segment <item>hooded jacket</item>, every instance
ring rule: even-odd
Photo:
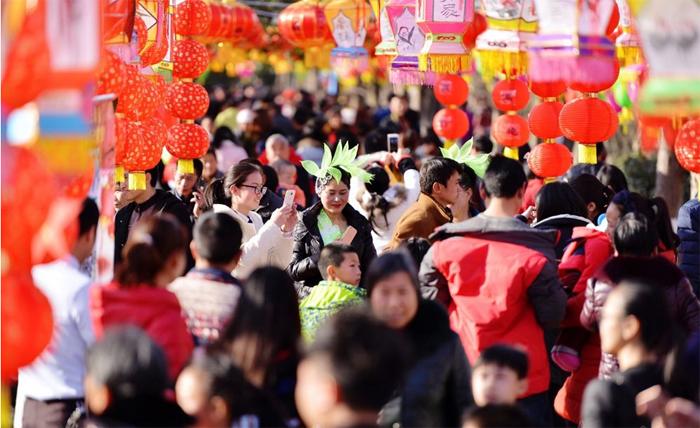
[[[91,288],[89,304],[95,335],[99,339],[109,327],[125,324],[133,325],[144,330],[154,342],[162,348],[168,362],[168,370],[171,380],[175,380],[189,358],[193,348],[193,339],[181,314],[181,309],[176,295],[165,289],[147,285],[141,285],[128,288],[119,288],[118,284],[114,282],[106,285]]]
[[[294,246],[291,263],[287,266],[287,271],[296,283],[297,290],[301,298],[305,297],[312,287],[316,286],[323,279],[318,268],[318,262],[322,248],[326,244],[322,240],[318,225],[318,217],[322,208],[322,202],[318,202],[301,213],[301,217],[293,233]],[[362,284],[364,279],[364,275],[368,268],[370,263],[377,255],[373,243],[369,221],[358,212],[348,203],[342,211],[348,225],[356,228],[357,234],[350,245],[358,252],[363,276]]]
[[[420,271],[420,279],[424,296],[442,301],[448,309],[451,326],[459,335],[470,362],[474,362],[485,348],[498,343],[523,346],[528,352],[531,364],[528,376],[528,388],[525,397],[548,390],[550,376],[542,328],[557,327],[565,314],[566,295],[559,282],[554,261],[555,232],[536,230],[514,218],[496,218],[482,214],[464,222],[442,226],[432,237],[436,241],[423,260]]]

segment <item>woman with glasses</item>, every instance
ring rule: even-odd
[[[224,189],[231,202],[230,207],[222,204],[213,204],[214,212],[225,212],[230,214],[238,220],[241,226],[243,234],[242,256],[233,274],[237,279],[246,279],[253,270],[259,267],[271,265],[285,269],[291,259],[293,246],[292,232],[297,220],[296,211],[293,206],[280,208],[274,211],[269,221],[264,224],[261,216],[255,211],[259,206],[260,201],[267,190],[264,186],[265,182],[265,176],[261,166],[251,162],[243,161],[229,169],[224,178]]]

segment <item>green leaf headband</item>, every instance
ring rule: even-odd
[[[454,160],[459,163],[463,163],[472,168],[478,177],[483,178],[486,170],[490,162],[490,156],[486,154],[471,155],[471,152],[473,144],[473,139],[470,139],[460,147],[456,144],[454,144],[448,149],[440,148],[443,157]]]
[[[365,183],[372,181],[373,175],[369,173],[359,166],[356,157],[358,149],[357,145],[350,149],[348,142],[344,143],[340,141],[337,147],[334,155],[332,155],[331,150],[328,145],[324,145],[324,153],[320,167],[313,161],[306,160],[302,161],[303,168],[310,174],[322,180],[330,176],[340,183],[342,175],[341,169],[345,171],[352,176],[357,177]]]

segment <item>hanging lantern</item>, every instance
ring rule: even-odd
[[[386,7],[386,12],[391,30],[394,35],[397,55],[391,63],[390,82],[395,85],[417,85],[421,84],[432,85],[436,75],[429,71],[419,71],[419,55],[425,43],[425,34],[416,21],[416,2],[412,0],[390,0]]]
[[[434,94],[437,100],[442,104],[449,107],[458,107],[467,102],[469,92],[469,88],[466,82],[462,77],[454,75],[440,75],[437,79],[433,88]]]
[[[184,120],[194,120],[205,115],[209,104],[209,97],[205,88],[198,84],[190,82],[184,82],[180,81],[169,85],[165,99],[165,104],[166,108],[174,117]]]
[[[557,101],[548,101],[535,105],[529,113],[528,120],[529,128],[531,133],[536,136],[543,139],[553,139],[562,135],[558,122],[561,111],[564,105]]]
[[[254,20],[255,13],[249,6],[237,2],[229,7],[229,13],[231,17],[230,23],[224,34],[226,40],[231,43],[237,43],[246,40],[247,37],[251,35],[260,35],[259,30],[255,25]]]
[[[564,175],[572,165],[573,161],[571,153],[564,145],[549,141],[551,142],[545,142],[534,147],[527,157],[528,168],[537,176],[545,179],[545,182],[549,182],[554,181],[554,178]]]
[[[363,47],[369,22],[369,8],[364,0],[331,0],[324,8],[325,16],[336,44],[331,53],[331,64],[340,78],[356,76],[368,69],[368,51]]]
[[[437,135],[444,138],[451,143],[445,145],[448,146],[452,144],[457,140],[462,138],[468,133],[470,125],[467,114],[462,109],[448,107],[438,111],[433,118],[432,125],[434,130]]]
[[[175,12],[175,30],[177,34],[189,36],[203,35],[207,33],[212,19],[212,11],[209,5],[202,0],[187,0],[177,5]]]
[[[658,149],[659,145],[659,141],[662,136],[662,132],[661,128],[651,126],[647,126],[642,122],[640,121],[638,134],[640,150],[645,155],[650,155],[655,153]]]
[[[474,8],[473,2],[466,0],[443,1],[439,0],[416,0],[416,22],[426,35],[425,43],[419,56],[419,70],[424,71],[432,71],[438,73],[456,73],[469,70],[469,52],[463,42],[463,38],[469,24],[473,20]]]
[[[303,0],[291,4],[281,11],[278,17],[278,27],[281,36],[294,46],[304,50],[306,68],[317,67],[324,68],[328,66],[330,55],[327,48],[333,41],[320,1],[310,0]]]
[[[556,98],[563,94],[566,90],[566,84],[563,80],[543,82],[534,82],[530,80],[529,83],[530,91],[534,94],[544,99]]]
[[[621,34],[616,37],[615,42],[617,57],[623,67],[642,64],[644,61],[641,48],[641,40],[633,24],[632,19],[631,12],[626,0],[617,0],[617,5],[619,9]]]
[[[520,110],[526,107],[529,101],[528,85],[524,81],[517,79],[507,79],[498,82],[493,88],[492,97],[494,104],[499,110],[506,111],[515,111]]]
[[[602,0],[594,2],[584,2],[566,3],[556,0],[535,0],[539,21],[539,33],[529,44],[530,60],[529,79],[537,82],[563,80],[570,84],[587,85],[593,86],[609,82],[608,87],[613,84],[617,77],[615,46],[605,34],[612,20],[615,20],[614,12],[616,8],[615,0]]]
[[[112,43],[126,43],[132,32],[133,22],[135,12],[136,0],[112,0],[104,2],[103,17],[103,40]]]
[[[173,52],[173,77],[180,78],[196,78],[206,71],[209,61],[209,55],[205,46],[201,43],[197,41],[189,39],[183,39],[175,42]]]
[[[700,173],[700,119],[694,119],[686,123],[681,129],[676,140],[674,151],[679,164],[685,169],[691,172]]]
[[[509,113],[498,117],[494,123],[493,136],[497,143],[505,147],[504,156],[518,160],[518,148],[526,144],[529,139],[529,134],[528,123],[526,119],[514,113]]]
[[[203,156],[207,152],[209,145],[209,136],[206,130],[197,124],[191,123],[181,123],[170,128],[167,138],[166,147],[169,153],[178,158],[177,171],[181,173],[195,173],[194,168],[193,159],[197,159]]]
[[[578,156],[579,162],[593,164],[597,163],[596,143],[605,141],[613,137],[617,131],[618,123],[617,115],[611,105],[597,98],[588,97],[576,99],[564,106],[559,117],[559,125],[561,130],[566,137],[579,143],[579,151]]]
[[[119,97],[117,107],[117,112],[123,113],[128,120],[139,121],[151,117],[156,110],[159,100],[157,87],[154,82],[139,73],[135,66],[129,66],[126,74],[127,80]]]
[[[597,80],[589,79],[573,80],[568,82],[571,89],[585,93],[595,93],[605,91],[614,85],[618,77],[620,69],[618,58],[612,58],[613,73],[609,79],[601,78]]]
[[[693,0],[678,0],[671,2],[656,0],[648,0],[640,10],[636,20],[644,50],[644,55],[649,65],[649,76],[640,93],[638,106],[641,113],[649,115],[671,117],[686,117],[700,114],[700,37],[698,37],[698,22],[700,22],[700,4]]]
[[[139,52],[140,61],[142,66],[154,65],[160,63],[164,58],[169,48],[168,37],[169,27],[168,4],[168,0],[139,0],[139,7],[137,8],[136,15],[142,18],[144,23],[148,21],[146,36],[145,42]],[[138,39],[140,45],[142,43],[141,38]]]
[[[160,161],[163,145],[164,129],[151,119],[149,124],[125,121],[124,124],[124,130],[125,146],[128,150],[125,155],[123,165],[125,169],[129,171],[128,182],[128,186],[130,190],[146,190],[146,178],[145,171],[154,167]]]
[[[465,33],[464,32],[463,41],[464,45],[470,50],[475,49],[476,45],[476,40],[478,36],[487,30],[488,26],[487,21],[484,15],[480,13],[474,13],[472,22],[470,22]]]
[[[109,50],[106,50],[103,58],[101,70],[99,74],[97,83],[96,94],[102,94],[113,93],[119,95],[125,83],[125,77],[127,70],[126,64],[115,54]]]
[[[145,23],[141,17],[137,15],[134,18],[134,22],[133,31],[137,39],[138,45],[138,52],[142,51],[146,45],[147,40],[148,36],[148,30]]]
[[[490,0],[483,3],[485,13],[488,24],[488,29],[477,37],[476,45],[481,73],[487,76],[494,76],[502,72],[506,77],[522,75],[526,72],[528,63],[526,47],[537,30],[537,17],[533,0],[512,0],[508,1]]]
[[[396,56],[398,52],[397,53],[396,37],[390,22],[390,17],[388,13],[388,7],[391,0],[388,2],[385,0],[371,0],[370,3],[372,7],[374,14],[377,18],[379,27],[380,41],[376,46],[374,52],[375,56]],[[413,1],[413,7],[415,10],[415,1]]]

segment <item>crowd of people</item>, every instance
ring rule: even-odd
[[[525,164],[499,155],[488,137],[488,126],[476,126],[472,152],[492,155],[487,169],[479,176],[468,160],[440,155],[438,138],[420,134],[419,113],[409,109],[407,97],[391,94],[387,108],[343,107],[345,100],[321,99],[290,89],[274,97],[247,86],[230,93],[215,87],[207,116],[200,122],[212,133],[211,147],[188,174],[160,164],[148,171],[146,190],[115,189],[115,276],[110,284],[93,284],[80,266],[92,256],[99,211],[94,201],[86,199],[79,217],[79,236],[67,258],[33,268],[34,282],[51,301],[56,328],[50,346],[30,365],[19,370],[14,418],[17,427],[195,426],[200,427],[317,426],[558,427],[700,426],[700,202],[693,198],[680,209],[675,230],[665,201],[631,192],[621,170],[604,162],[572,170],[559,181],[547,182],[530,175]],[[400,134],[397,150],[388,151],[387,135]]]

